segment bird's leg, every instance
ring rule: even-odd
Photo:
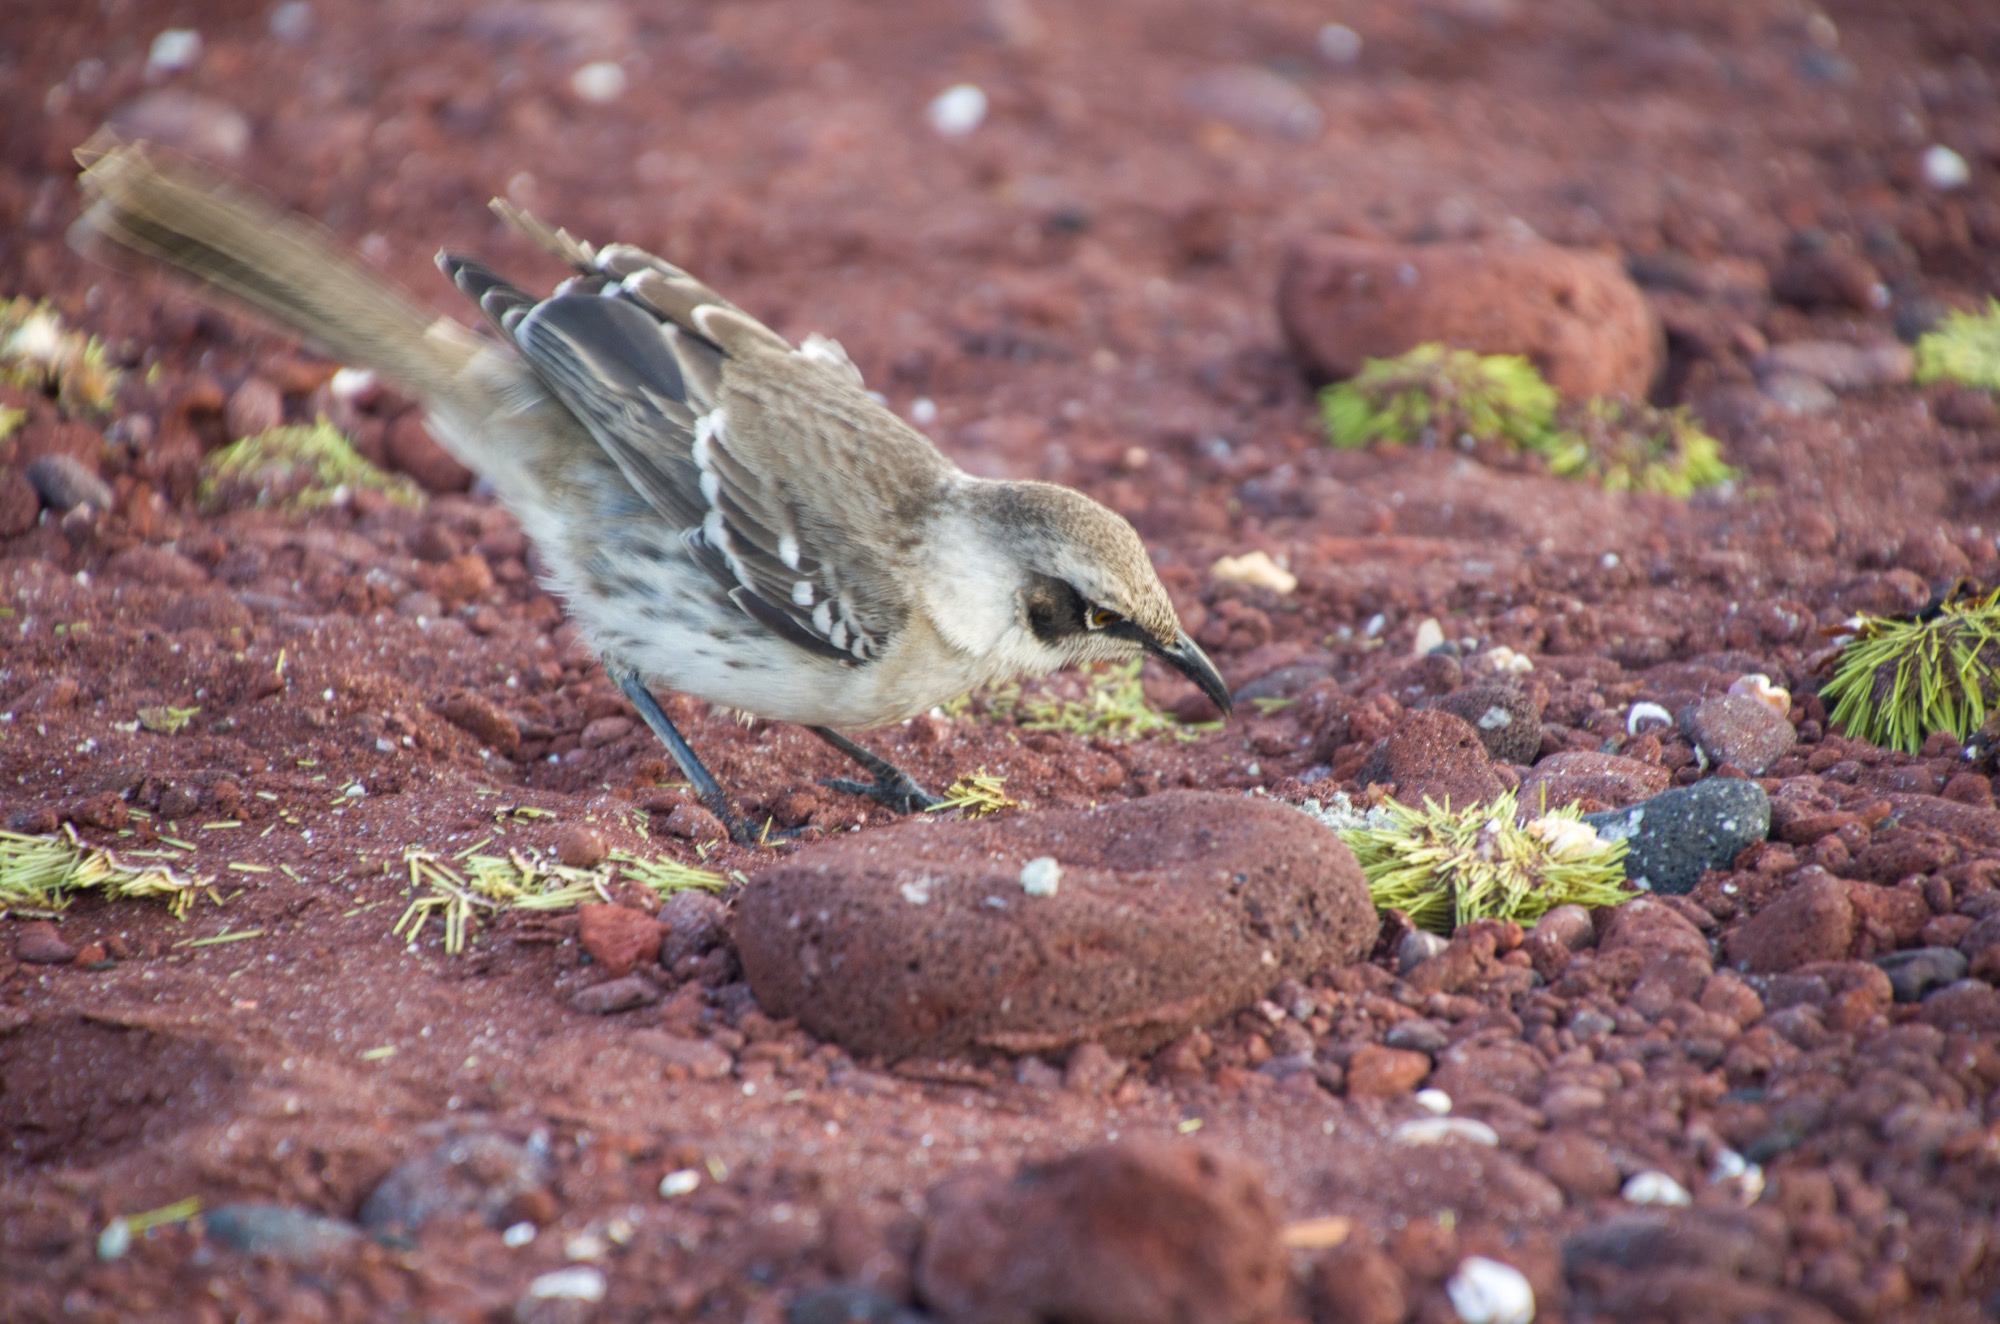
[[[761,845],[766,835],[756,826],[739,814],[717,780],[694,752],[633,669],[607,665],[607,672],[637,710],[644,721],[663,743],[703,804],[725,825],[732,840],[741,845]]]
[[[821,784],[846,793],[868,796],[897,813],[906,814],[932,808],[944,802],[928,792],[905,773],[886,760],[829,728],[809,725],[806,729],[857,763],[875,779],[872,783],[843,779],[827,779]]]

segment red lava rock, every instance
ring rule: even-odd
[[[452,558],[441,565],[433,572],[430,582],[431,589],[449,606],[461,605],[485,597],[493,591],[496,583],[492,571],[484,558],[476,553],[467,553]]]
[[[1356,776],[1360,784],[1394,784],[1395,798],[1405,804],[1421,807],[1427,798],[1441,805],[1463,808],[1488,802],[1502,794],[1504,787],[1494,772],[1490,757],[1477,732],[1460,717],[1438,710],[1421,710],[1407,714],[1387,737],[1369,755]]]
[[[498,753],[510,757],[520,750],[521,736],[519,727],[492,702],[476,692],[464,689],[454,689],[435,705],[438,713],[454,725],[467,732]]]
[[[1410,1288],[1406,1275],[1381,1248],[1351,1241],[1321,1257],[1314,1265],[1310,1286],[1314,1320],[1322,1324],[1401,1324],[1408,1317]]]
[[[634,721],[621,715],[614,714],[593,720],[586,725],[579,738],[584,748],[596,749],[615,743],[631,733],[635,728]]]
[[[0,538],[12,538],[24,533],[33,527],[40,513],[42,502],[36,488],[20,470],[8,467],[0,470]]]
[[[613,976],[621,979],[642,963],[655,961],[661,944],[660,926],[653,917],[633,908],[612,904],[590,903],[578,908],[578,939],[583,948]]]
[[[106,564],[106,571],[135,581],[179,589],[198,588],[209,584],[211,576],[202,565],[168,548],[140,544],[115,553]],[[246,623],[250,618],[248,610],[238,607]],[[191,628],[186,625],[169,628]]]
[[[1991,392],[1978,388],[1947,386],[1938,390],[1933,397],[1932,411],[1939,421],[1951,427],[1968,431],[1982,431],[2000,428],[2000,403]]]
[[[1667,789],[1672,777],[1665,767],[1631,758],[1592,751],[1562,751],[1542,758],[1523,776],[1519,803],[1537,810],[1561,808],[1585,799],[1613,809],[1637,803]]]
[[[1022,1173],[1010,1182],[983,1170],[954,1178],[930,1192],[930,1216],[914,1279],[923,1305],[953,1324],[1010,1324],[1059,1319],[1069,1324],[1262,1324],[1281,1320],[1289,1277],[1275,1206],[1257,1174],[1239,1161],[1199,1146],[1127,1143],[1095,1147]]]
[[[1818,868],[1802,869],[1779,895],[1726,939],[1729,962],[1754,974],[1787,971],[1810,962],[1840,960],[1846,958],[1854,943],[1855,913],[1846,885]]]
[[[567,867],[591,870],[604,862],[609,853],[609,847],[602,832],[594,826],[587,823],[574,823],[565,826],[557,836],[555,847],[559,862]]]
[[[1861,256],[1826,246],[1796,248],[1772,274],[1770,291],[1776,300],[1809,308],[1832,307],[1867,312],[1884,307],[1889,295],[1876,270]]]
[[[721,820],[708,810],[697,804],[683,803],[674,807],[661,825],[664,831],[675,837],[696,842],[713,842],[727,839],[728,830]]]
[[[1687,737],[1715,763],[1733,765],[1756,777],[1792,750],[1798,741],[1794,727],[1768,704],[1749,696],[1725,694],[1706,699],[1681,713],[1680,724]]]
[[[572,1009],[591,1015],[610,1015],[632,1010],[658,1002],[662,994],[654,984],[637,975],[630,975],[583,988],[569,998]]]
[[[1611,257],[1534,242],[1409,245],[1321,235],[1301,241],[1287,254],[1279,279],[1279,314],[1294,353],[1315,380],[1351,378],[1367,358],[1389,357],[1430,341],[1492,354],[1520,354],[1532,359],[1555,388],[1575,399],[1603,395],[1643,398],[1664,360],[1663,333],[1647,301]]]
[[[1366,1044],[1354,1051],[1345,1068],[1346,1093],[1351,1097],[1384,1099],[1404,1096],[1418,1088],[1431,1073],[1432,1061],[1427,1053]]]
[[[357,1221],[375,1234],[411,1233],[438,1216],[472,1214],[491,1226],[498,1226],[522,1199],[543,1189],[552,1172],[546,1141],[523,1143],[491,1131],[453,1135],[438,1147],[398,1164],[375,1186],[363,1204]]]
[[[1599,953],[1608,954],[1628,949],[1638,950],[1649,960],[1659,955],[1670,953],[1684,955],[1699,961],[1711,960],[1709,942],[1696,925],[1678,910],[1658,898],[1641,897],[1607,912],[1600,912],[1604,917],[1598,944]]]
[[[731,1053],[711,1040],[684,1037],[657,1030],[635,1032],[629,1041],[633,1047],[664,1063],[664,1074],[668,1080],[715,1080],[726,1076],[734,1069],[735,1060]]]
[[[671,969],[683,958],[702,954],[726,941],[727,907],[720,899],[706,892],[690,889],[673,893],[662,903],[657,919],[668,931],[663,943],[659,958],[662,965]]]
[[[421,411],[409,410],[398,416],[389,426],[386,438],[387,459],[392,467],[408,475],[429,492],[444,494],[465,492],[471,488],[474,474],[439,445],[424,424]]]
[[[1760,377],[1771,372],[1795,372],[1812,378],[1837,392],[1844,393],[1904,384],[1911,378],[1915,358],[1911,348],[1891,340],[1859,345],[1830,341],[1801,341],[1775,346],[1752,365]]]
[[[1280,980],[1351,962],[1372,948],[1378,923],[1354,858],[1338,838],[1289,806],[1239,796],[1174,791],[1101,807],[959,823],[922,820],[810,847],[752,878],[736,902],[735,938],[750,984],[763,1008],[859,1052],[940,1056],[974,1045],[1046,1053],[1091,1038],[1115,1053],[1140,1053],[1258,997]],[[1061,873],[1054,894],[1031,895],[1020,880],[1024,865],[1043,856],[1057,860]]]
[[[1532,1166],[1575,1200],[1609,1197],[1621,1188],[1623,1176],[1608,1146],[1601,1140],[1583,1133],[1565,1130],[1551,1133],[1538,1143],[1533,1153]]]
[[[1100,1045],[1093,1042],[1077,1044],[1070,1052],[1063,1068],[1063,1086],[1069,1091],[1086,1097],[1099,1098],[1108,1096],[1123,1080],[1127,1070],[1126,1064],[1110,1054]]]
[[[1458,716],[1471,725],[1494,760],[1514,764],[1532,763],[1540,749],[1542,704],[1531,695],[1513,686],[1475,684],[1427,702],[1426,706]]]
[[[20,924],[15,931],[14,952],[16,958],[24,963],[44,965],[66,965],[75,960],[78,954],[76,949],[66,942],[54,922],[39,920]]]
[[[230,396],[225,406],[224,417],[227,434],[232,440],[253,437],[282,425],[285,419],[283,397],[278,387],[265,378],[253,376],[246,379]]]

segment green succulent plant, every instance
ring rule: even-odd
[[[1919,338],[1915,348],[1915,380],[1919,383],[1946,381],[2000,392],[2000,299],[1990,299],[1983,313],[1950,312],[1935,329]]]
[[[1916,753],[1931,734],[1947,731],[1960,741],[1970,740],[2000,705],[2000,591],[1979,598],[1945,602],[1936,612],[1909,619],[1864,616],[1856,619],[1854,635],[1842,650],[1821,696],[1830,706],[1830,717],[1851,736],[1887,748]]]
[[[318,509],[337,503],[345,493],[361,487],[381,491],[400,504],[421,505],[423,493],[408,478],[385,471],[360,454],[344,434],[323,417],[314,424],[278,427],[237,441],[208,456],[197,497],[205,505],[214,505],[233,487],[254,487],[258,504],[275,503],[294,510]]]

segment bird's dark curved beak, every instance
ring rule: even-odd
[[[1173,645],[1164,645],[1149,637],[1143,641],[1146,649],[1192,681],[1217,707],[1226,718],[1232,713],[1233,702],[1229,689],[1213,663],[1199,646],[1183,631],[1179,631]]]

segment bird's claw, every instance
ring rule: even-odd
[[[944,803],[942,799],[931,794],[906,776],[892,780],[881,780],[870,782],[838,778],[822,780],[820,784],[830,789],[872,799],[899,815],[907,815],[932,809]]]

